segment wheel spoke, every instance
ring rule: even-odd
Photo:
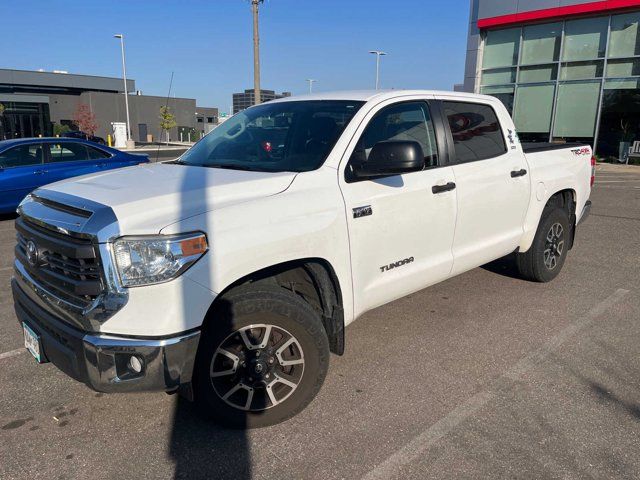
[[[280,403],[276,398],[274,393],[273,390],[273,386],[276,382],[275,380],[266,386],[266,391],[267,393],[272,406],[275,406]]]
[[[238,367],[239,363],[239,357],[225,349],[219,347],[214,354],[214,360],[211,364],[210,375],[212,377],[217,377],[231,375],[235,373]],[[216,355],[222,355],[230,359],[234,363],[229,369],[225,370],[221,370],[215,371],[214,369],[215,363],[215,359]]]
[[[276,352],[276,356],[281,366],[299,365],[304,363],[304,359],[302,358],[289,360],[285,360],[282,355],[285,350],[291,345],[295,342],[296,346],[298,346],[298,344],[294,337],[290,337],[285,343],[280,346]]]
[[[224,400],[226,400],[232,395],[236,392],[245,387],[240,383],[238,383],[228,391],[222,398]]]
[[[265,330],[262,341],[257,347],[261,349],[266,347],[270,338],[272,329],[272,325],[265,325]]]
[[[297,387],[297,384],[278,375],[276,375],[274,381],[271,383],[281,383],[286,385],[294,389]]]

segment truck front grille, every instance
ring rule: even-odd
[[[17,258],[29,273],[41,286],[52,294],[80,308],[84,308],[90,305],[104,289],[104,283],[98,246],[91,239],[74,237],[47,228],[32,222],[20,216],[16,221],[17,241],[15,252]]]

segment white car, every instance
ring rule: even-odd
[[[317,94],[273,101],[242,111],[206,136],[175,162],[144,165],[77,178],[38,189],[21,204],[16,226],[18,232],[13,289],[17,316],[24,329],[26,345],[39,362],[51,361],[62,370],[96,390],[106,392],[149,390],[179,392],[197,402],[218,421],[239,428],[279,423],[301,411],[319,391],[327,371],[330,353],[344,353],[344,327],[367,311],[441,281],[515,252],[517,267],[524,278],[546,283],[558,275],[572,246],[577,224],[588,215],[594,163],[590,146],[562,144],[521,144],[506,108],[495,97],[429,91],[390,91]]]

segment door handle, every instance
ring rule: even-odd
[[[40,169],[41,170],[36,170],[35,169],[34,174],[36,174],[42,175],[48,173],[48,170]]]
[[[522,169],[520,170],[515,170],[510,172],[511,177],[514,178],[526,175],[527,174],[527,170],[526,169]]]
[[[448,182],[447,184],[443,185],[433,185],[432,190],[433,194],[437,194],[442,193],[453,190],[456,188],[456,184],[453,182]]]

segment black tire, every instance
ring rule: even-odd
[[[312,307],[298,296],[279,287],[249,285],[237,288],[224,295],[206,326],[201,338],[193,378],[195,400],[202,412],[218,423],[233,428],[249,428],[264,427],[282,422],[298,414],[313,400],[323,384],[329,366],[329,344],[321,319]],[[242,386],[224,401],[223,396],[238,385]],[[226,354],[219,354],[223,349],[239,359],[228,359]],[[283,378],[297,384],[295,388],[281,382]],[[289,340],[288,334],[293,339],[283,351],[276,353]],[[260,347],[265,338],[276,343]],[[236,405],[244,403],[251,407],[245,411]],[[303,363],[284,367],[283,363],[301,362]],[[225,373],[236,364],[237,368],[230,374]],[[246,329],[250,325],[264,325],[256,328]],[[272,325],[268,338],[266,325]],[[282,402],[273,404],[271,398]],[[284,359],[284,355],[289,355],[290,360]]]
[[[548,282],[552,280],[560,273],[567,256],[571,233],[568,212],[564,209],[553,206],[544,210],[531,247],[528,251],[516,254],[516,266],[521,276],[526,279],[538,282]],[[551,229],[558,225],[562,228],[561,240],[553,242],[548,241]],[[558,252],[561,241],[563,242],[561,252]],[[556,257],[554,261],[549,257]]]

